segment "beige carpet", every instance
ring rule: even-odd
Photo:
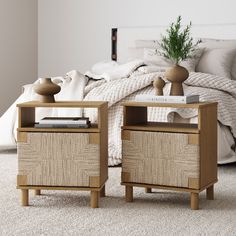
[[[30,207],[21,207],[19,203],[20,192],[15,187],[17,160],[15,154],[0,154],[0,235],[15,235],[19,236],[24,235],[111,235],[236,235],[236,164],[219,167],[219,181],[215,188],[216,196],[216,200],[210,201],[205,199],[205,192],[200,194],[200,211],[192,211],[189,207],[189,194],[185,193],[167,192],[157,191],[151,194],[145,194],[143,189],[137,187],[134,192],[135,202],[127,204],[124,200],[124,187],[120,186],[120,168],[110,168],[109,173],[109,180],[107,184],[107,197],[100,200],[100,209],[92,209],[88,207],[89,203],[89,193],[85,192],[48,191],[44,191],[42,196],[32,197],[30,200]]]

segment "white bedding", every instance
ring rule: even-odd
[[[120,127],[122,124],[122,108],[119,103],[128,100],[133,100],[136,94],[153,94],[154,90],[151,84],[155,76],[164,75],[160,72],[146,73],[136,70],[142,64],[139,60],[127,65],[122,65],[122,68],[118,68],[119,66],[113,63],[109,66],[116,67],[117,73],[112,78],[113,73],[106,73],[106,80],[103,79],[90,83],[87,78],[78,72],[74,71],[70,72],[65,78],[61,77],[57,77],[52,80],[61,85],[62,90],[56,97],[57,100],[98,100],[109,101],[109,165],[116,165],[121,163],[121,150]],[[218,101],[219,104],[218,109],[218,128],[219,134],[218,163],[224,163],[236,161],[236,156],[233,150],[234,144],[233,136],[236,137],[236,81],[231,80],[213,75],[192,72],[185,84],[184,89],[186,94],[199,94],[202,101],[206,100],[211,101]],[[0,148],[12,148],[16,147],[16,140],[15,142],[17,123],[16,124],[17,116],[16,104],[21,102],[38,99],[33,90],[33,85],[25,85],[24,92],[0,119]],[[168,121],[173,121],[175,112],[185,118],[189,118],[193,123],[196,119],[196,110],[190,109],[167,109],[151,108],[149,114],[149,120]],[[82,110],[73,110],[53,109],[38,109],[37,115],[38,119],[44,116],[54,115],[65,116],[80,115]],[[89,115],[92,121],[96,120],[96,113],[92,109],[84,111],[86,115]],[[167,83],[164,90],[164,94],[168,94],[170,89],[170,84]],[[95,74],[93,70],[89,75]],[[130,78],[125,78],[128,74]]]

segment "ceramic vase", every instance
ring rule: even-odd
[[[40,83],[36,85],[35,84],[34,90],[36,93],[40,95],[39,98],[40,102],[49,103],[54,103],[55,101],[54,95],[60,92],[61,88],[60,86],[52,82],[51,78],[42,78],[41,80],[40,78]]]
[[[153,85],[155,89],[155,95],[158,96],[163,96],[163,89],[165,85],[165,81],[160,77],[156,78],[158,79],[154,79],[153,84]]]
[[[170,95],[175,96],[183,96],[184,94],[183,87],[182,83],[188,78],[189,74],[188,70],[185,68],[181,66],[176,64],[171,68],[168,70],[167,71],[165,75],[167,80],[169,80],[171,83],[171,88]]]

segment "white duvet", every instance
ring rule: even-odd
[[[116,165],[121,163],[121,150],[120,127],[122,124],[122,108],[119,103],[128,100],[133,100],[137,94],[154,94],[154,90],[152,84],[153,79],[160,75],[163,76],[162,72],[155,72],[149,73],[148,67],[137,69],[144,64],[142,61],[134,61],[128,64],[120,66],[114,62],[97,64],[91,71],[85,74],[98,80],[92,80],[76,71],[69,72],[66,77],[56,77],[52,80],[61,86],[62,90],[56,97],[56,100],[96,100],[109,101],[109,165]],[[233,136],[236,137],[236,81],[231,80],[213,75],[198,73],[191,73],[184,86],[185,94],[199,94],[202,101],[216,101],[219,103],[218,108],[218,130],[219,134],[218,163],[224,163],[236,161],[236,156],[233,150],[234,146],[234,141]],[[0,119],[0,149],[16,148],[16,143],[17,113],[16,104],[23,102],[37,99],[37,95],[33,92],[33,85],[26,85],[22,94]],[[168,121],[173,121],[175,112],[184,118],[189,118],[192,122],[196,121],[196,110],[192,109],[167,109],[151,108],[149,114],[149,120]],[[45,116],[68,116],[81,115],[81,110],[71,109],[38,109],[37,114],[38,119]],[[83,112],[89,116],[92,121],[96,120],[96,114],[94,110],[88,109]],[[168,94],[171,86],[168,82],[164,89],[164,94]],[[105,73],[101,73],[103,68]]]

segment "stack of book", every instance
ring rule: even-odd
[[[35,128],[87,128],[91,127],[91,124],[88,117],[46,117],[42,119],[37,123],[35,124]]]
[[[147,95],[136,95],[135,100],[141,102],[149,102],[166,103],[177,103],[181,104],[198,103],[199,101],[199,95],[195,95],[177,96],[165,96]]]

